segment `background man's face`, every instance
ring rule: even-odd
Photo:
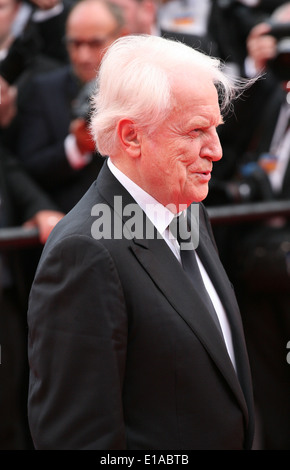
[[[71,14],[67,22],[66,35],[67,44],[69,56],[76,76],[84,83],[91,81],[96,77],[96,73],[99,67],[101,60],[106,48],[118,37],[117,24],[115,19],[107,9],[101,4],[92,2],[89,4],[79,4]]]

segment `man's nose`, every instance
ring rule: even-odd
[[[83,42],[80,46],[79,44],[78,50],[77,52],[79,61],[86,62],[86,61],[90,61],[92,56],[92,52],[91,48],[88,44],[84,43]]]
[[[210,135],[205,144],[202,148],[200,154],[201,157],[211,159],[209,160],[215,161],[219,161],[222,157],[223,153],[219,137],[215,129]]]

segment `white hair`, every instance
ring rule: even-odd
[[[115,146],[117,122],[122,118],[128,118],[141,128],[146,128],[149,134],[166,118],[172,106],[173,91],[171,78],[179,74],[186,74],[188,70],[192,72],[192,64],[196,69],[196,75],[201,69],[206,70],[219,92],[221,113],[226,109],[240,88],[236,81],[222,71],[222,64],[220,60],[209,56],[179,42],[151,35],[132,35],[117,39],[109,48],[104,57],[97,77],[96,90],[92,97],[92,107],[90,129],[98,150],[102,155],[110,155]]]

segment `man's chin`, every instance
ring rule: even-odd
[[[208,190],[208,185],[205,186],[207,187],[202,190],[197,192],[195,192],[192,196],[190,204],[191,203],[198,203],[203,201],[207,196],[209,191]]]

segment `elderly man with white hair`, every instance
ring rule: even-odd
[[[82,199],[58,225],[46,245],[32,289],[28,314],[30,375],[29,416],[32,435],[36,449],[167,450],[217,449],[251,449],[253,436],[253,406],[250,371],[239,310],[232,287],[220,262],[202,200],[206,197],[213,164],[221,159],[222,151],[216,129],[222,122],[222,111],[238,90],[221,71],[219,61],[182,44],[154,36],[135,35],[117,40],[108,50],[102,62],[93,101],[91,127],[98,151],[108,157],[96,181]],[[176,229],[175,222],[186,227]]]

